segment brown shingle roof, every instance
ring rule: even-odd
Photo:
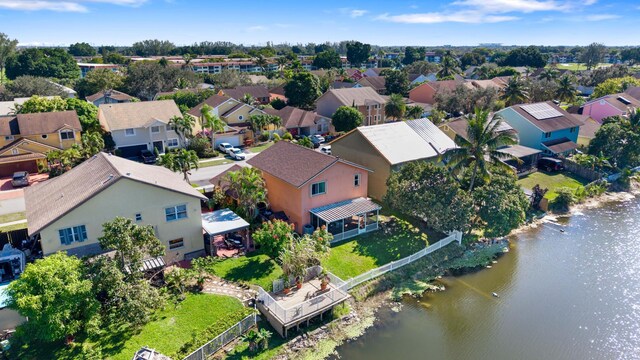
[[[640,107],[640,101],[633,97],[629,94],[625,93],[621,93],[617,94],[613,94],[604,96],[593,100],[588,103],[596,102],[602,100],[603,100],[620,110],[626,112],[631,108],[636,108]],[[626,100],[626,102],[622,100]]]
[[[162,100],[160,101],[130,102],[128,103],[104,104],[99,106],[99,121],[106,131],[120,130],[130,128],[137,128],[144,127],[153,122],[158,121],[167,124],[173,116],[181,117],[182,115],[174,100]]]
[[[625,93],[632,97],[636,99],[640,99],[640,87],[630,87],[625,90]]]
[[[237,100],[239,100],[243,98],[245,94],[249,94],[255,98],[269,98],[270,96],[269,90],[265,86],[259,85],[252,86],[240,86],[233,89],[222,89],[221,92],[228,96],[229,96]]]
[[[373,89],[369,87],[363,87],[361,88],[354,88],[332,89],[328,90],[321,98],[328,94],[334,95],[343,105],[348,106],[354,105],[359,106],[373,104],[383,104],[386,102],[384,98]]]
[[[567,112],[555,104],[551,101],[548,101],[547,104],[562,114],[561,116],[538,120],[520,107],[523,105],[513,105],[511,108],[524,118],[540,129],[544,132],[551,132],[569,128],[582,126],[583,122]],[[532,104],[523,104],[526,105],[534,105]]]
[[[0,116],[0,136],[19,135],[19,129],[17,120],[17,116],[11,115],[9,116]]]
[[[25,200],[29,234],[36,234],[50,224],[93,197],[116,182],[124,178],[157,187],[202,199],[205,197],[183,180],[181,176],[163,167],[143,164],[103,153],[100,153],[60,176],[43,183],[25,189]],[[91,218],[91,213],[85,215]]]
[[[576,117],[582,121],[584,121],[584,125],[580,127],[579,132],[579,136],[591,139],[595,138],[596,132],[600,129],[601,125],[600,123],[593,119],[588,115],[578,115],[574,114],[574,117]]]
[[[359,80],[358,82],[361,86],[368,87],[375,89],[377,91],[382,91],[386,89],[386,78],[383,76],[374,76],[370,77],[365,77]]]
[[[301,127],[309,127],[315,125],[317,120],[323,117],[312,111],[307,111],[291,106],[287,106],[280,110],[269,109],[265,109],[265,112],[269,113],[269,114],[278,116],[281,118],[283,126],[288,129],[291,129]]]
[[[192,115],[196,117],[201,117],[201,111],[202,107],[206,104],[212,107],[212,108],[216,108],[227,101],[231,99],[230,97],[216,94],[211,96],[195,107],[188,111],[188,114]]]
[[[358,167],[357,165],[341,160],[336,157],[324,154],[302,146],[285,141],[280,141],[247,161],[252,166],[257,168],[262,171],[280,179],[298,188],[334,164],[340,162]]]
[[[93,102],[103,97],[106,97],[114,99],[118,101],[129,101],[133,99],[133,97],[125,93],[115,90],[109,90],[105,91],[101,91],[94,94],[86,97],[86,101]]]
[[[443,81],[438,81],[426,83],[430,86],[437,92],[446,91],[454,91],[459,83],[461,82],[459,82],[455,80],[441,80]]]
[[[19,132],[20,135],[36,135],[53,133],[66,126],[78,131],[81,130],[81,125],[76,112],[72,110],[64,111],[41,113],[21,114],[16,115]]]
[[[210,179],[209,182],[215,186],[218,186],[223,188],[227,186],[229,182],[223,181],[223,180],[228,173],[231,172],[242,170],[243,167],[237,164],[235,164],[231,166],[231,167],[219,174]]]

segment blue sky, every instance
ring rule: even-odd
[[[63,45],[82,41],[97,45],[128,45],[136,41],[152,38],[169,40],[177,44],[187,44],[207,40],[214,41],[221,40],[247,44],[264,44],[268,41],[296,43],[355,40],[382,45],[474,45],[491,42],[520,45],[584,45],[595,41],[610,45],[639,45],[640,38],[634,35],[640,13],[640,0],[448,0],[410,1],[404,0],[370,1],[248,0],[234,1],[218,0],[0,0],[0,30],[25,45]]]

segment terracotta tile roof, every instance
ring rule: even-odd
[[[350,163],[333,156],[329,155],[286,141],[280,141],[247,161],[248,164],[262,171],[280,179],[298,188],[299,188],[325,170],[336,163],[341,162],[356,167],[363,168],[358,165]]]
[[[50,224],[98,194],[102,191],[123,178],[201,199],[206,198],[183,180],[181,176],[163,167],[152,165],[147,165],[103,153],[99,153],[71,170],[46,182],[25,189],[25,200],[29,234],[36,234]],[[88,218],[92,214],[87,214]]]
[[[63,111],[42,113],[22,114],[16,115],[19,132],[20,135],[36,135],[53,133],[66,126],[75,130],[81,131],[81,125],[77,113],[73,110]]]
[[[196,117],[201,117],[201,111],[202,107],[206,104],[212,107],[212,108],[216,108],[227,101],[231,100],[235,102],[238,100],[233,100],[228,96],[215,94],[211,96],[195,107],[188,111],[188,114],[192,115]]]
[[[173,100],[161,100],[159,101],[131,102],[127,103],[103,104],[99,106],[99,119],[102,126],[108,131],[121,130],[129,128],[138,128],[147,126],[149,123],[157,121],[167,124],[172,117],[177,116],[181,118],[182,114],[176,104]]]
[[[252,86],[241,86],[231,89],[223,89],[220,91],[224,94],[237,100],[241,100],[245,94],[249,94],[255,98],[269,98],[270,96],[269,90],[265,86],[259,85]]]
[[[115,90],[109,90],[105,91],[101,91],[94,94],[86,97],[86,101],[93,102],[103,97],[106,97],[114,99],[118,101],[129,101],[133,99],[133,97],[125,93]]]
[[[551,101],[545,102],[562,115],[560,116],[538,120],[522,108],[523,105],[527,106],[535,104],[524,104],[511,106],[511,108],[521,116],[544,132],[551,132],[574,127],[578,127],[583,125],[582,121],[567,112],[555,104]]]

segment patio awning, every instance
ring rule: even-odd
[[[523,158],[529,156],[541,153],[541,150],[535,149],[520,145],[512,145],[504,148],[499,149],[496,151],[503,153],[519,158]]]
[[[573,150],[577,148],[577,144],[565,137],[555,140],[548,141],[541,144],[550,151],[555,154],[561,154]]]
[[[144,272],[145,271],[149,271],[156,270],[162,268],[166,265],[163,257],[161,256],[154,258],[150,258],[143,260],[141,268],[139,270]],[[125,271],[130,274],[130,267],[127,265],[125,265]]]
[[[347,218],[356,215],[367,213],[373,211],[381,210],[381,206],[368,199],[360,197],[315,208],[310,210],[310,212],[328,223]]]
[[[202,214],[202,226],[205,232],[210,235],[215,235],[224,234],[248,228],[249,227],[249,223],[229,209],[222,209],[208,213]]]

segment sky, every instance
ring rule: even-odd
[[[596,41],[610,46],[640,44],[640,37],[634,35],[640,13],[640,0],[399,0],[375,1],[244,0],[240,1],[215,0],[0,0],[0,31],[19,41],[21,45],[66,45],[77,42],[87,42],[93,45],[128,45],[144,39],[169,40],[180,46],[202,41],[230,41],[235,43],[263,45],[269,42],[294,44],[299,43],[353,40],[384,46],[399,45],[437,46],[442,45],[477,45],[481,43],[501,43],[507,45],[585,45]]]

